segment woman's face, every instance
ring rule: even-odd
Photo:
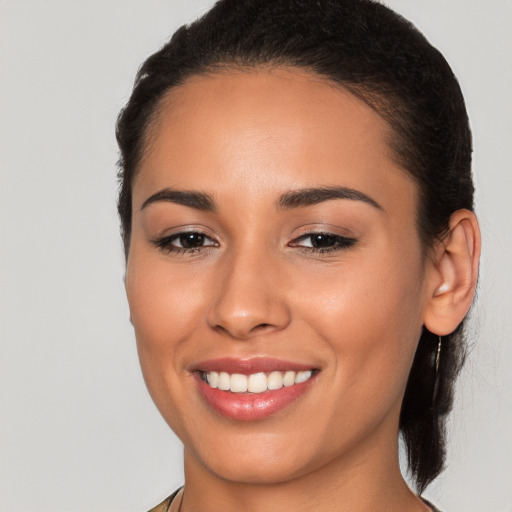
[[[133,228],[125,283],[143,372],[150,393],[163,416],[183,442],[189,462],[225,479],[249,482],[278,482],[337,464],[374,462],[380,457],[395,456],[401,400],[423,322],[428,274],[416,226],[417,186],[395,162],[387,143],[388,126],[371,108],[345,90],[300,70],[279,69],[235,71],[191,78],[166,96],[150,135],[133,190]]]

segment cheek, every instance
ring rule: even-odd
[[[187,332],[197,324],[198,314],[204,290],[204,284],[202,280],[189,275],[184,276],[182,269],[170,266],[163,258],[148,258],[143,255],[139,256],[135,249],[129,259],[126,276],[126,288],[132,321],[134,325],[138,340],[141,339],[143,345],[152,345],[155,349],[160,345],[169,346],[180,342]]]
[[[140,363],[147,386],[157,406],[168,401],[166,389],[173,389],[184,371],[181,356],[183,352],[181,348],[196,328],[202,315],[202,296],[203,284],[194,279],[184,279],[183,272],[173,271],[164,258],[149,257],[143,252],[138,252],[137,247],[133,247],[128,263],[126,275],[126,289],[131,318],[135,332]]]
[[[336,378],[344,389],[355,389],[354,397],[362,400],[366,396],[379,395],[384,388],[391,399],[400,397],[405,386],[422,327],[423,289],[423,272],[418,255],[388,254],[389,256],[371,264],[362,258],[347,271],[325,269],[324,275],[316,273],[314,281],[303,280],[303,302],[301,306],[307,320],[327,343],[336,365]],[[316,293],[311,293],[312,285],[316,287]]]
[[[147,253],[132,248],[126,274],[126,288],[131,318],[135,331],[139,361],[147,388],[155,404],[168,424],[181,439],[185,439],[187,435],[186,420],[190,398],[183,392],[184,384],[191,378],[184,370],[183,357],[184,349],[190,341],[190,335],[197,327],[202,310],[201,305],[203,284],[193,279],[184,279],[183,272],[170,272],[170,266],[161,258],[147,257]]]

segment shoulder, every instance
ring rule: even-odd
[[[152,508],[149,512],[167,512],[168,509],[172,500],[170,496],[162,502],[156,506]]]
[[[179,488],[172,494],[163,501],[148,511],[149,512],[167,512],[171,503],[172,502],[174,498],[181,489],[182,488]]]

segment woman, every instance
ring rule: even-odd
[[[121,151],[119,209],[127,259],[126,287],[144,378],[158,409],[184,444],[185,487],[154,509],[186,512],[204,510],[426,511],[436,509],[410,490],[399,471],[398,436],[402,434],[419,496],[444,465],[444,421],[451,407],[453,384],[463,358],[463,323],[475,293],[480,245],[478,225],[474,214],[471,174],[471,137],[464,103],[457,81],[443,57],[408,22],[377,2],[366,0],[221,0],[199,21],[178,30],[169,43],[143,63],[130,100],[118,119],[117,135]]]

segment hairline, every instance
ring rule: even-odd
[[[423,203],[423,192],[421,184],[416,177],[409,169],[397,149],[397,139],[402,137],[389,118],[391,108],[395,99],[391,91],[386,94],[377,91],[367,82],[354,83],[349,81],[337,80],[334,76],[319,72],[312,67],[304,64],[291,62],[287,58],[262,61],[250,57],[242,58],[236,56],[231,59],[220,60],[202,68],[188,71],[174,83],[167,86],[159,95],[152,106],[148,117],[145,123],[140,140],[140,152],[133,168],[130,185],[130,196],[133,197],[133,191],[136,180],[144,164],[145,157],[154,139],[153,135],[158,126],[161,114],[167,105],[172,102],[172,94],[175,90],[184,86],[191,80],[200,76],[212,77],[242,73],[250,74],[260,70],[285,70],[298,74],[305,73],[317,78],[320,84],[327,85],[338,91],[347,92],[367,105],[383,120],[387,129],[384,135],[384,141],[389,150],[389,156],[403,173],[414,182],[416,190],[416,227],[421,241],[423,264],[428,256],[432,254],[432,249],[442,237],[430,238],[425,236],[421,224],[421,210]],[[131,232],[127,240],[131,243]],[[126,250],[127,255],[129,251],[129,245]],[[139,80],[145,80],[143,75]],[[130,217],[133,213],[133,205]]]

